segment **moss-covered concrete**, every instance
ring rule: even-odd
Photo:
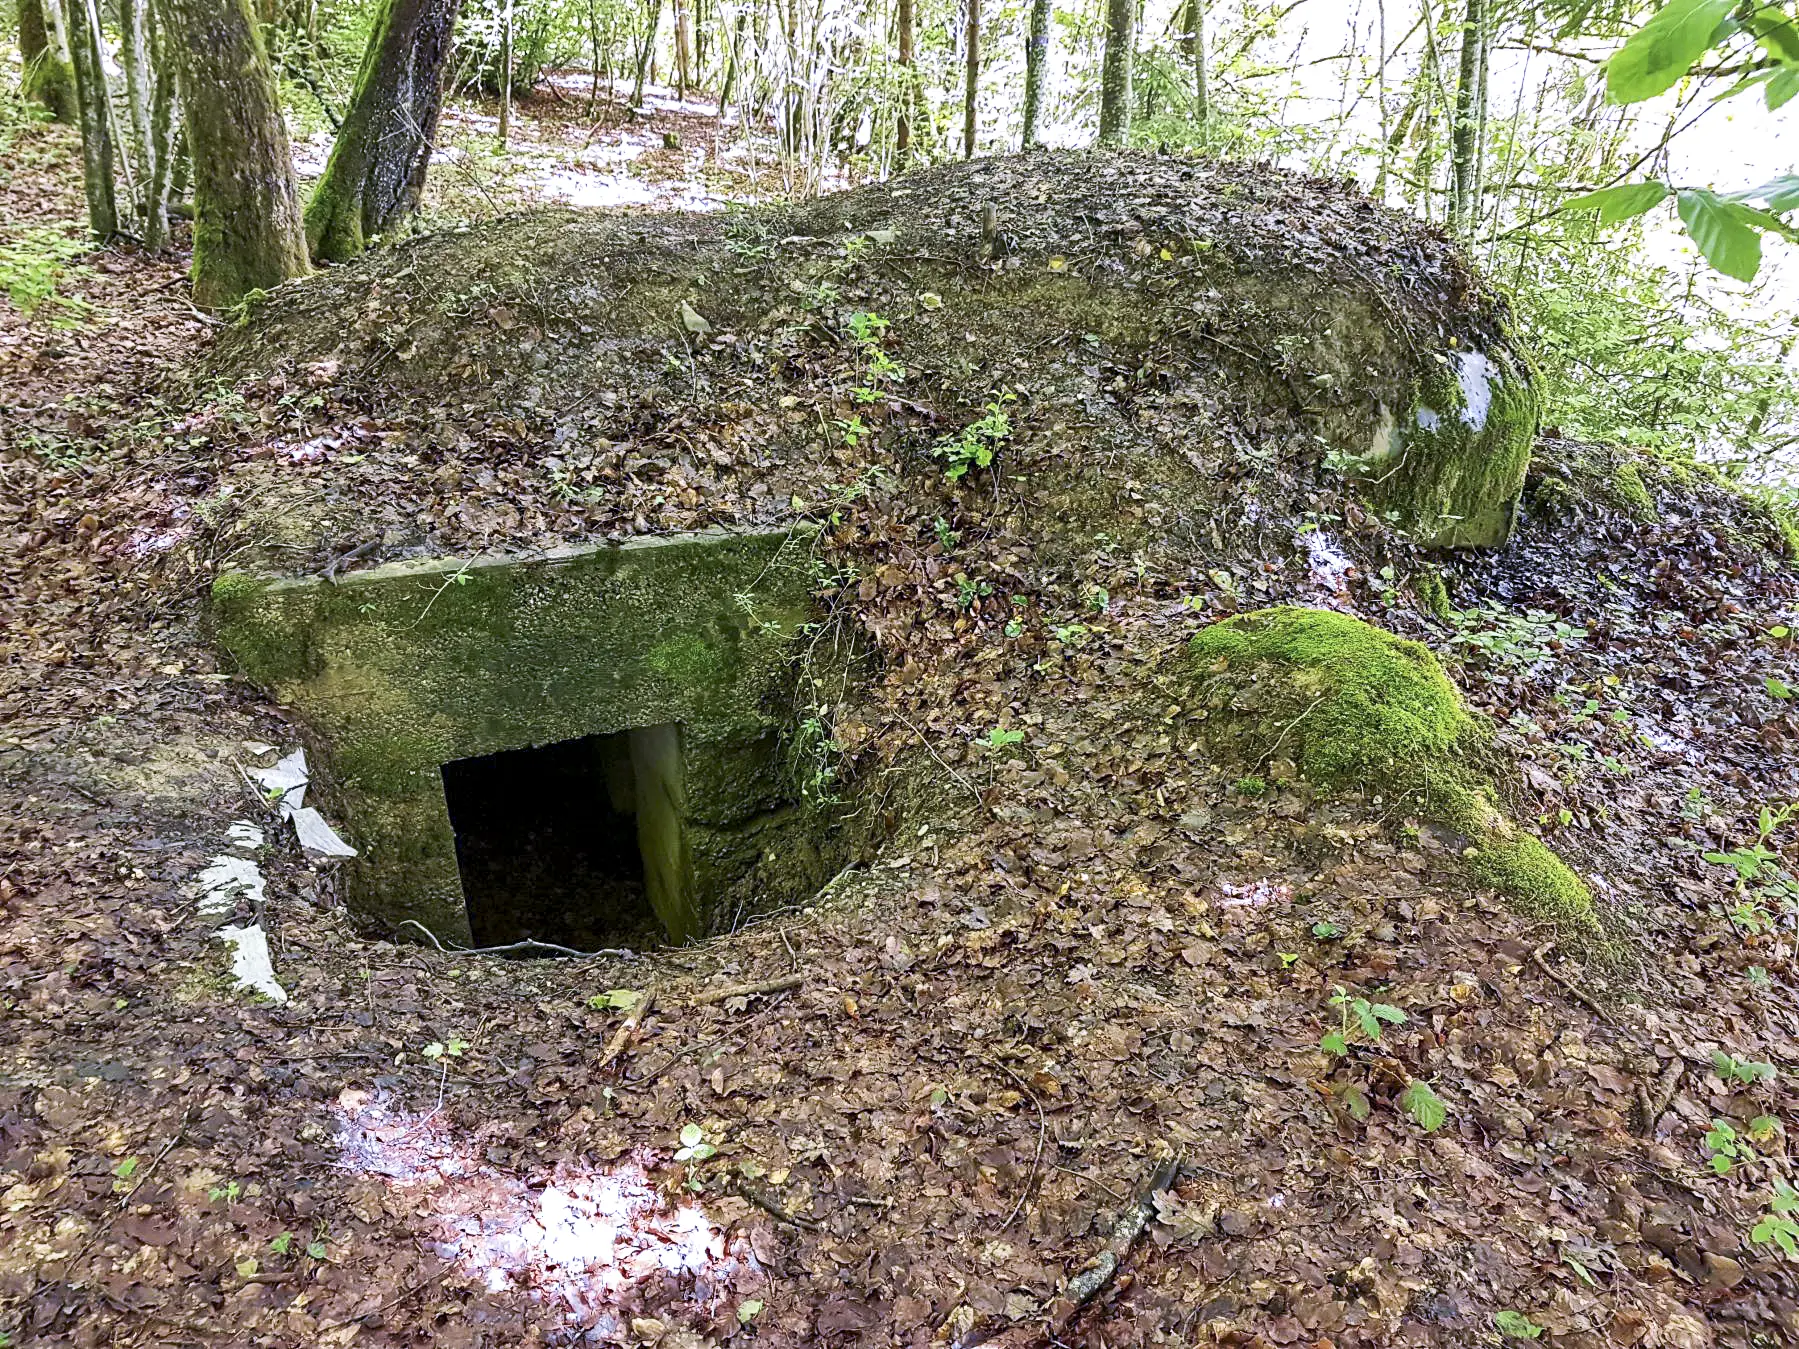
[[[820,883],[821,852],[808,839],[818,821],[788,805],[780,746],[789,719],[790,656],[810,613],[809,533],[733,534],[717,532],[562,550],[542,556],[428,560],[387,565],[331,582],[225,574],[212,588],[218,636],[251,677],[300,713],[322,742],[349,838],[362,852],[351,865],[351,901],[359,914],[390,926],[414,918],[445,940],[467,942],[468,931],[439,766],[452,760],[638,728],[679,727],[679,751],[645,749],[636,789],[659,791],[669,820],[650,828],[640,810],[653,898],[690,884],[695,908],[685,916],[656,903],[672,935],[683,938],[712,930],[719,915],[808,893]],[[753,828],[759,841],[748,851],[727,842]]]
[[[1432,547],[1496,546],[1506,540],[1513,525],[1540,419],[1540,399],[1526,360],[1497,344],[1490,350],[1454,349],[1433,354],[1415,388],[1413,404],[1402,418],[1385,421],[1358,474],[1367,492],[1413,539]]]
[[[1500,811],[1491,779],[1480,767],[1491,734],[1485,723],[1470,713],[1430,649],[1335,611],[1282,607],[1245,614],[1210,626],[1194,636],[1189,655],[1206,692],[1206,735],[1213,754],[1256,771],[1278,759],[1291,761],[1302,778],[1328,793],[1364,790],[1409,803],[1427,818],[1469,839],[1465,860],[1477,879],[1506,894],[1522,912],[1596,933],[1598,923],[1589,889],[1540,839],[1520,829]]]
[[[504,459],[529,460],[557,445],[605,444],[598,456],[689,454],[686,436],[719,449],[703,470],[720,484],[706,505],[767,523],[788,503],[841,487],[817,434],[846,415],[845,389],[861,386],[869,348],[854,332],[858,315],[879,315],[881,354],[906,372],[881,386],[913,416],[868,416],[860,455],[887,466],[941,467],[931,453],[947,429],[970,424],[1001,386],[1018,396],[996,473],[1023,478],[1044,544],[1071,554],[1098,536],[1178,549],[1226,484],[1236,497],[1269,465],[1319,458],[1367,463],[1345,483],[1428,546],[1493,545],[1506,537],[1529,455],[1538,399],[1505,306],[1442,238],[1342,187],[1236,164],[1130,153],[1046,152],[942,165],[811,202],[722,214],[537,212],[408,241],[279,292],[209,351],[207,376],[280,385],[349,379],[379,418],[421,418],[434,445],[508,426]],[[504,475],[473,473],[455,480],[455,512],[432,509],[439,478],[381,471],[386,450],[372,446],[357,463],[337,462],[329,502],[296,501],[302,487],[255,463],[241,470],[243,545],[309,550],[352,535],[413,547],[422,521],[437,531],[513,504]],[[684,408],[681,437],[642,442],[641,410]],[[982,208],[993,210],[1006,236],[1004,258],[987,261]],[[1121,510],[1110,489],[1123,480],[1142,509]],[[381,485],[364,498],[342,488],[363,478]],[[549,409],[574,410],[550,428],[541,425]]]

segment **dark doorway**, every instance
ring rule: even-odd
[[[621,732],[451,761],[441,771],[474,945],[501,946],[529,938],[585,950],[653,945],[668,939],[647,894],[631,739],[643,732]]]

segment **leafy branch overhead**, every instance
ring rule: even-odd
[[[1695,66],[1713,52],[1737,58],[1737,80],[1716,96],[1722,100],[1759,87],[1769,112],[1780,110],[1799,93],[1799,20],[1788,6],[1722,0],[1670,0],[1606,62],[1607,97],[1617,104],[1635,104],[1663,94],[1691,75],[1701,79],[1719,78]],[[1764,233],[1799,243],[1799,232],[1786,214],[1799,206],[1799,174],[1784,174],[1754,188],[1724,194],[1702,187],[1680,187],[1655,179],[1616,184],[1570,199],[1568,208],[1596,211],[1600,225],[1613,225],[1645,214],[1673,197],[1681,225],[1707,262],[1718,272],[1748,283],[1760,272]]]

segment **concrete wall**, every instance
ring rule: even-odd
[[[677,939],[713,929],[723,915],[808,895],[823,879],[817,813],[792,805],[781,760],[782,733],[791,721],[792,662],[810,614],[810,532],[765,534],[702,533],[561,550],[543,556],[424,560],[392,564],[328,581],[226,574],[213,587],[217,637],[248,674],[301,716],[317,735],[357,858],[350,864],[349,901],[355,914],[385,928],[414,918],[447,942],[468,943],[468,929],[439,769],[449,760],[635,728],[679,725],[680,764],[643,747],[662,791],[651,839],[652,896],[689,884],[693,912],[662,914]]]

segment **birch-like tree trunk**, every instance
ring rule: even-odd
[[[193,168],[195,213],[193,277],[195,303],[208,309],[228,306],[253,290],[270,288],[310,270],[289,142],[277,99],[272,68],[246,0],[159,0],[168,27]]]
[[[674,0],[674,32],[677,99],[684,100],[688,89],[692,84],[694,75],[692,17],[690,0]]]
[[[1107,0],[1101,80],[1098,142],[1102,145],[1122,145],[1128,133],[1132,109],[1132,66],[1136,9],[1135,0]]]
[[[1480,156],[1481,84],[1484,65],[1485,23],[1483,0],[1466,0],[1452,131],[1452,182],[1449,223],[1453,232],[1465,236],[1472,231],[1478,191],[1478,160]]]
[[[1203,133],[1208,128],[1211,120],[1208,57],[1205,35],[1206,0],[1185,0],[1180,46],[1189,63],[1193,82],[1194,107],[1194,120]]]
[[[1027,150],[1037,144],[1050,37],[1051,0],[1033,0],[1027,41],[1021,148]]]
[[[426,177],[442,99],[443,78],[457,11],[457,0],[383,0],[344,121],[325,169],[307,204],[304,220],[310,252],[316,260],[342,261],[362,251],[374,236],[394,234],[416,212]]]
[[[74,0],[66,16],[78,107],[78,120],[82,141],[83,180],[90,230],[101,241],[111,240],[118,232],[119,221],[114,179],[116,145],[111,130],[108,91],[100,41],[89,7],[81,0]]]

